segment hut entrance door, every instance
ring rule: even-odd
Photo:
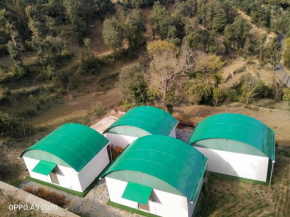
[[[52,183],[57,184],[59,185],[59,181],[56,174],[55,169],[50,173],[50,177],[52,181]]]
[[[139,209],[145,211],[149,212],[150,211],[149,206],[149,201],[146,205],[139,203],[138,202]]]

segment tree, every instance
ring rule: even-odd
[[[148,88],[147,84],[144,79],[142,75],[136,75],[138,76],[134,76],[134,79],[131,85],[129,85],[129,91],[132,95],[135,103],[138,105],[146,105],[149,100],[148,92]]]
[[[276,99],[281,100],[282,95],[283,93],[283,89],[285,86],[285,84],[276,77],[273,77],[272,88],[274,92],[275,98]]]
[[[203,58],[199,58],[196,63],[195,71],[197,72],[201,72],[206,74],[213,75],[219,72],[224,65],[225,64],[222,60],[220,56],[214,55],[205,55],[201,57]]]
[[[123,95],[125,100],[132,102],[138,105],[146,105],[149,99],[148,92],[148,87],[145,81],[144,80],[144,73],[140,65],[139,64],[135,64],[121,69],[117,85]]]
[[[154,54],[148,71],[147,77],[147,81],[150,91],[155,93],[155,101],[160,104],[167,109],[174,105],[180,98],[176,97],[181,93],[182,84],[181,79],[186,76],[186,72],[195,67],[196,61],[203,53],[199,51],[194,51],[187,47],[183,47],[180,54],[177,56],[174,52],[170,51],[166,51]]]
[[[241,96],[241,101],[247,105],[253,100],[255,96],[259,94],[257,91],[257,89],[259,84],[259,80],[253,77],[249,74],[242,76],[240,84],[241,85],[240,90]]]
[[[11,59],[16,61],[18,64],[22,65],[23,58],[22,55],[25,49],[23,40],[20,34],[18,29],[19,25],[17,22],[17,18],[16,14],[12,11],[7,10],[3,8],[0,12],[0,22],[1,26],[5,31],[7,33],[10,35],[10,39],[8,43],[8,50]]]
[[[67,17],[71,24],[71,33],[75,40],[80,43],[84,41],[82,40],[86,35],[88,31],[89,24],[94,14],[95,8],[94,10],[95,3],[94,5],[94,0],[64,0],[64,5],[66,9],[66,13]]]
[[[216,87],[213,89],[213,101],[215,108],[221,100],[223,100],[224,95],[222,90],[220,89],[222,88]]]
[[[175,18],[171,17],[169,12],[165,7],[161,6],[159,2],[156,2],[153,7],[153,11],[150,17],[150,22],[152,27],[153,33],[153,35],[154,39],[157,35],[162,41],[166,39],[170,41],[175,43],[179,43],[180,42],[180,38],[182,38],[184,30],[183,29],[183,25],[181,21],[177,18]]]
[[[209,35],[207,30],[201,30],[198,26],[198,20],[194,18],[190,19],[188,19],[186,20],[185,29],[185,36],[183,39],[183,43],[192,48],[193,49],[197,49],[206,51],[208,44]]]
[[[120,48],[122,47],[122,44],[124,37],[120,22],[115,18],[111,18],[113,19],[105,19],[103,27],[103,31],[102,33],[104,42],[109,48],[113,50],[114,53]]]
[[[277,38],[266,41],[266,37],[265,39],[261,41],[260,50],[260,54],[259,59],[262,65],[264,65],[267,63],[272,64],[270,65],[275,66],[280,62],[281,58],[281,45],[278,41]]]
[[[114,12],[115,10],[114,5],[111,0],[95,0],[95,4],[97,13],[102,17],[100,18],[104,18],[104,15],[109,12]]]
[[[184,85],[183,89],[183,93],[184,93],[186,101],[191,104],[198,104],[202,101],[204,101],[206,102],[211,95],[213,86],[212,81],[204,75],[202,74],[197,74],[196,78],[188,80]]]
[[[174,5],[174,16],[179,18],[179,19],[184,21],[186,19],[184,18],[193,17],[196,13],[196,8],[194,2],[195,1],[189,0],[187,1],[176,1]]]
[[[287,102],[288,102],[289,107],[290,105],[290,89],[288,88],[284,88],[283,91],[283,100]]]
[[[237,17],[234,21],[234,23],[232,24],[227,25],[225,28],[224,34],[225,38],[224,40],[226,48],[228,48],[243,49],[245,45],[247,39],[249,35],[249,33],[252,27],[241,17]]]
[[[54,76],[58,61],[62,55],[66,45],[64,41],[61,37],[57,36],[57,37],[52,36],[53,34],[52,27],[54,23],[52,19],[45,12],[45,5],[37,4],[33,6],[31,5],[26,8],[26,12],[29,20],[29,27],[32,33],[32,39],[31,44],[37,55],[38,61],[43,68],[45,73],[46,73],[48,78],[50,78]]]
[[[149,56],[152,57],[155,55],[160,55],[164,52],[171,52],[175,54],[175,55],[179,54],[180,50],[177,46],[167,41],[161,40],[156,40],[158,41],[148,42],[147,49]]]
[[[283,53],[283,57],[284,65],[288,68],[290,68],[290,38],[286,38],[285,41],[285,45]]]
[[[145,43],[146,41],[144,34],[146,32],[146,28],[144,24],[144,18],[140,10],[133,9],[132,12],[127,15],[124,22],[123,27],[125,34],[125,38],[127,39],[129,46],[130,50],[134,50],[135,49],[139,46]]]

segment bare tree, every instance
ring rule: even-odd
[[[147,80],[150,90],[154,92],[159,100],[158,100],[160,104],[164,107],[168,106],[168,101],[174,99],[176,102],[176,99],[181,99],[181,97],[177,97],[180,92],[186,73],[190,70],[194,68],[197,61],[201,56],[205,55],[203,52],[194,50],[184,46],[181,50],[181,52],[178,56],[173,52],[165,50],[164,52],[160,53],[154,55],[149,68],[147,75]]]
[[[244,75],[241,79],[242,84],[241,89],[241,93],[242,101],[248,105],[253,98],[257,95],[258,95],[258,92],[256,91],[259,83],[259,80],[251,76],[251,74],[247,73],[249,74]]]
[[[273,76],[273,82],[272,82],[275,95],[275,99],[281,99],[283,92],[283,88],[286,86],[283,84],[284,83],[280,81],[279,78],[278,78],[275,76]]]

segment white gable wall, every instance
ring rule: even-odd
[[[56,170],[56,174],[59,182],[59,186],[60,186],[80,192],[83,192],[94,180],[105,168],[109,163],[109,159],[106,146],[78,173],[73,168],[57,165]],[[39,180],[53,184],[51,180],[50,175],[46,176],[32,171],[34,167],[38,164],[40,160],[30,158],[24,156],[23,158],[27,168],[31,177]]]
[[[56,169],[57,177],[59,181],[59,185],[66,188],[81,192],[82,191],[78,176],[78,173],[73,169],[68,167],[57,165]],[[30,158],[26,157],[23,157],[25,163],[31,177],[39,180],[47,182],[53,184],[51,180],[50,175],[47,176],[33,172],[32,169],[38,164],[40,160]]]
[[[169,133],[169,137],[176,138],[176,128],[177,124],[172,130],[170,134]]]
[[[150,213],[161,216],[170,217],[191,217],[194,208],[194,206],[192,210],[188,210],[188,206],[189,204],[187,198],[183,196],[173,194],[158,190],[153,189],[151,196],[149,200],[149,205]],[[138,209],[138,203],[122,198],[124,192],[127,185],[127,182],[107,177],[106,178],[106,183],[110,198],[111,201],[116,203],[136,209]]]
[[[117,147],[118,146],[124,149],[128,144],[130,144],[137,139],[139,138],[137,137],[135,137],[123,135],[108,133],[105,134],[106,137],[114,147]]]
[[[82,191],[85,191],[86,189],[96,178],[106,167],[110,162],[109,159],[107,150],[107,146],[105,146],[78,174],[78,178],[80,181]]]
[[[194,147],[203,154],[209,159],[208,164],[208,171],[229,175],[234,176],[250,179],[260,181],[266,182],[267,180],[268,165],[269,159],[268,157],[256,156],[244,154],[230,152],[217,150],[198,147]]]

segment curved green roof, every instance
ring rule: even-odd
[[[263,123],[251,117],[245,115],[225,113],[211,116],[205,119],[199,123],[193,132],[189,140],[189,144],[192,144],[202,140],[218,138],[227,139],[238,141],[249,145],[257,149],[262,152],[272,160],[275,161],[275,132]]]
[[[134,127],[139,128],[153,135],[169,135],[178,122],[175,118],[165,111],[161,109],[154,107],[144,106],[140,106],[134,108],[130,110],[111,125],[108,129],[104,131],[104,133],[108,132],[113,133],[114,128],[125,126],[130,126]],[[123,130],[121,134],[126,135],[134,136],[129,130]]]
[[[26,154],[35,150],[40,151],[51,154],[55,156],[63,161],[78,172],[97,154],[106,146],[109,142],[103,135],[92,129],[86,126],[80,124],[70,123],[61,126],[35,144],[24,151],[21,155],[21,157]],[[53,157],[49,157],[49,161],[56,163]]]
[[[115,162],[100,176],[103,177],[111,173],[123,170],[130,170],[147,174],[157,178],[169,184],[180,192],[190,200],[194,200],[200,183],[201,183],[207,163],[207,158],[193,147],[180,140],[165,136],[155,135],[149,135],[137,139],[129,146],[125,150]]]

